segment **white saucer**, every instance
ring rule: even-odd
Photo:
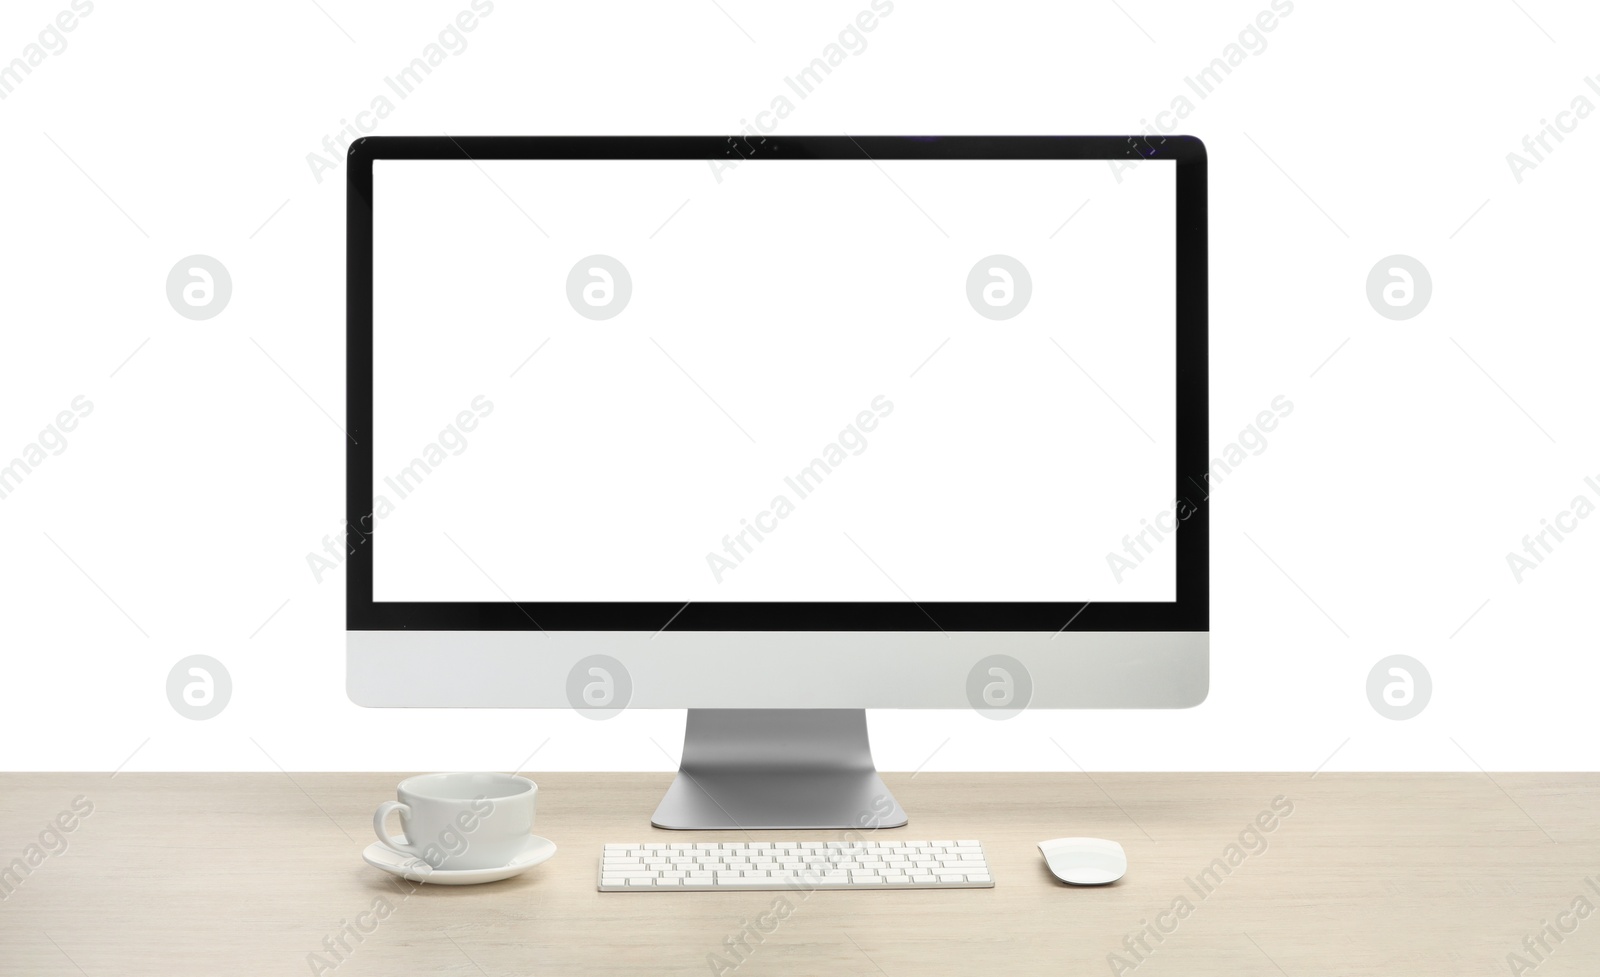
[[[446,870],[431,868],[426,862],[414,855],[395,851],[380,843],[374,842],[363,851],[363,859],[369,865],[411,881],[447,885],[463,885],[493,882],[516,876],[552,857],[556,851],[555,843],[538,836],[530,836],[526,847],[507,864],[491,868]]]

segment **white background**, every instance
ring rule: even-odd
[[[1600,120],[1588,117],[1518,183],[1505,157],[1588,88],[1600,11],[1580,3],[1297,4],[1206,99],[1183,82],[1230,44],[1266,3],[903,3],[779,125],[779,133],[1098,133],[1128,131],[1187,94],[1193,108],[1180,125],[1210,147],[1212,442],[1218,452],[1280,393],[1295,411],[1214,493],[1212,696],[1196,710],[1160,713],[1033,713],[1000,723],[962,712],[874,714],[875,753],[884,769],[1074,769],[1052,738],[1088,769],[1592,769],[1596,768],[1594,596],[1600,524],[1590,518],[1519,585],[1504,560],[1600,473],[1593,437],[1595,160]],[[361,711],[343,697],[343,577],[314,581],[305,559],[343,518],[343,169],[312,178],[305,156],[387,88],[382,80],[421,52],[466,2],[384,5],[322,0],[322,5],[101,4],[0,105],[4,383],[0,385],[0,455],[18,451],[79,393],[96,405],[68,443],[0,504],[6,705],[0,715],[0,769],[510,769],[543,744],[526,769],[669,769],[682,714],[633,712],[598,724],[564,712]],[[658,3],[524,6],[501,1],[453,55],[377,125],[376,133],[724,133],[764,108],[867,4]],[[213,654],[232,671],[235,696],[221,716],[199,724],[177,716],[163,695],[167,669],[187,653]],[[1419,657],[1434,676],[1433,703],[1406,723],[1381,719],[1364,697],[1368,669],[1393,652]],[[176,316],[163,295],[168,269],[195,252],[220,258],[235,280],[230,307],[205,323]],[[1364,280],[1380,257],[1412,254],[1432,271],[1433,301],[1415,320],[1391,322],[1367,305]],[[17,55],[66,3],[13,0],[0,11],[0,57]]]
[[[707,161],[482,161],[378,161],[374,170],[374,495],[395,507],[373,521],[375,599],[385,601],[726,601],[1173,601],[1177,549],[1163,545],[1132,572],[1113,573],[1106,555],[1173,502],[1175,480],[1175,167],[1169,161],[1065,228],[1061,221],[1112,181],[1105,161],[857,160],[758,161],[715,179]],[[568,271],[596,253],[624,264],[632,286],[620,315],[596,322],[569,304]],[[992,321],[968,304],[969,271],[997,252],[1021,262],[1033,283],[1015,318]],[[470,436],[440,433],[477,394],[494,405]],[[436,471],[413,462],[439,436],[450,442]],[[832,472],[823,445],[843,439]]]

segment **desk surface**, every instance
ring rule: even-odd
[[[412,886],[364,865],[372,808],[391,795],[400,774],[0,774],[0,873],[81,797],[94,806],[60,842],[48,834],[34,856],[43,858],[17,885],[0,876],[0,975],[223,975],[317,973],[315,952],[345,977],[369,974],[857,974],[878,977],[1127,973],[1110,954],[1147,975],[1445,975],[1510,973],[1507,953],[1520,952],[1541,977],[1600,973],[1600,911],[1582,920],[1568,914],[1580,897],[1600,908],[1600,774],[1102,774],[886,774],[885,779],[912,817],[910,827],[885,833],[904,838],[980,838],[997,882],[990,890],[783,893],[765,892],[598,893],[594,886],[601,843],[640,840],[838,840],[839,832],[673,833],[649,828],[648,817],[670,778],[664,774],[542,774],[538,831],[561,846],[555,858],[517,879],[476,887]],[[1129,875],[1112,888],[1070,889],[1048,876],[1034,843],[1068,834],[1121,840],[1131,858]],[[737,953],[726,945],[783,896],[793,905],[785,918]],[[1577,926],[1540,959],[1523,946],[1547,922]],[[391,910],[358,944],[340,929],[382,901]],[[1277,800],[1294,809],[1257,838],[1253,825]],[[324,949],[324,937],[342,937],[353,949],[339,959]]]

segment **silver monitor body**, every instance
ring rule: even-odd
[[[667,828],[897,827],[908,819],[872,769],[864,708],[969,708],[1004,716],[1026,708],[1183,708],[1203,702],[1209,685],[1205,151],[1193,137],[394,138],[357,140],[348,166],[349,504],[347,687],[354,703],[375,707],[689,708],[683,768],[653,821]]]

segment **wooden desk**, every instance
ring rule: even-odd
[[[401,774],[120,774],[0,775],[0,871],[82,795],[94,808],[0,903],[0,975],[69,976],[307,974],[327,938],[382,900],[393,910],[336,965],[338,975],[654,974],[956,975],[1111,974],[1113,952],[1147,976],[1510,974],[1508,952],[1538,962],[1522,945],[1584,897],[1598,909],[1539,962],[1536,977],[1600,974],[1600,889],[1600,796],[1600,775],[1103,774],[889,774],[884,777],[913,818],[897,838],[981,838],[998,884],[993,890],[840,892],[790,896],[794,909],[731,970],[714,970],[708,954],[739,960],[724,942],[772,907],[779,892],[598,893],[594,882],[601,843],[638,840],[740,840],[739,833],[680,834],[648,828],[648,817],[670,778],[664,774],[534,774],[542,787],[538,830],[561,846],[555,858],[518,879],[477,887],[411,887],[364,865],[358,852],[372,840],[369,816]],[[1129,852],[1130,874],[1113,888],[1069,889],[1049,878],[1034,843],[1073,833],[1118,839]],[[1141,960],[1123,942],[1147,923],[1176,926]],[[1223,878],[1190,885],[1232,842],[1245,857]],[[1259,843],[1248,830],[1280,795],[1294,806]],[[747,840],[839,838],[837,833],[754,832]],[[1192,907],[1185,918],[1159,916],[1182,898]]]

